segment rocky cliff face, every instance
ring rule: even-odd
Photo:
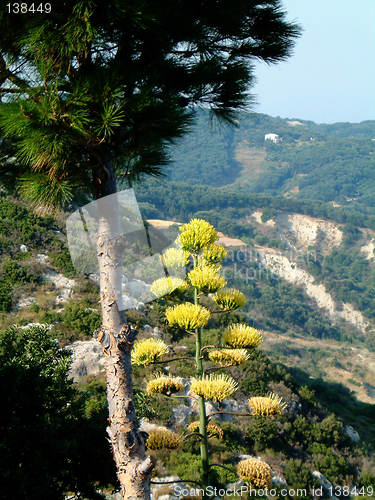
[[[292,283],[299,285],[303,287],[307,295],[314,299],[319,307],[326,311],[333,322],[339,319],[343,319],[365,333],[370,324],[360,311],[356,311],[351,304],[344,303],[337,305],[331,295],[322,284],[315,284],[315,280],[313,276],[306,271],[299,268],[297,263],[291,261],[286,257],[263,247],[256,247],[261,261],[263,265],[277,275]]]
[[[323,255],[331,252],[332,248],[338,246],[342,241],[343,234],[339,227],[341,226],[333,222],[300,214],[283,212],[277,213],[274,219],[263,223],[261,219],[262,211],[255,211],[250,218],[258,223],[276,229],[276,236],[286,243],[287,247],[296,251],[307,251],[310,246],[316,246]]]
[[[252,221],[271,229],[278,239],[282,240],[286,246],[286,251],[277,251],[266,247],[256,246],[255,248],[262,265],[286,280],[303,287],[307,295],[316,301],[317,305],[325,311],[333,322],[343,319],[358,329],[364,332],[371,327],[370,323],[361,312],[356,310],[350,303],[337,303],[326,289],[323,284],[317,284],[315,278],[306,270],[306,266],[301,264],[309,260],[308,252],[315,249],[323,255],[329,254],[333,248],[338,247],[342,241],[343,234],[340,230],[340,225],[333,222],[295,213],[277,213],[273,220],[263,223],[261,219],[261,212],[257,211],[251,215]],[[374,246],[372,242],[362,248],[364,255],[369,259],[374,257]]]

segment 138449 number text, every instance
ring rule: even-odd
[[[332,487],[327,488],[330,492],[330,496],[339,496],[337,497],[346,496],[358,496],[362,495],[368,497],[373,496],[373,487],[369,485],[366,489],[364,486],[360,488],[355,487],[351,488],[348,486],[336,486]]]
[[[51,12],[52,8],[50,3],[31,4],[23,3],[8,3],[6,6],[8,10],[8,13],[20,14],[33,13],[45,13],[49,14]]]

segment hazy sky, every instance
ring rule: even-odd
[[[254,111],[284,118],[298,118],[315,121],[316,123],[355,122],[375,119],[375,0],[283,0],[288,20],[297,21],[304,29],[302,36],[298,39],[293,56],[287,61],[274,66],[258,63],[255,70],[257,82],[252,91],[256,95],[258,104],[254,107]]]

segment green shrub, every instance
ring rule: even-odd
[[[285,243],[276,238],[271,238],[268,243],[268,247],[278,249],[282,251],[286,249]]]
[[[100,327],[101,323],[101,314],[98,312],[93,310],[89,310],[85,304],[77,303],[67,304],[61,316],[61,317],[65,325],[72,331],[86,335],[91,335],[96,329]]]
[[[228,422],[223,422],[220,426],[224,432],[223,443],[228,451],[237,450],[245,451],[243,447],[240,443],[240,434],[237,428],[233,425]]]
[[[20,266],[16,260],[12,260],[10,257],[6,257],[3,262],[1,268],[1,275],[12,283],[22,283],[37,282],[38,277],[33,274],[28,266]]]
[[[40,308],[41,309],[37,302],[32,302],[29,307],[29,308],[31,312],[36,313],[40,312]]]
[[[244,380],[242,384],[242,388],[245,392],[247,394],[253,396],[261,396],[267,393],[267,384],[262,380],[260,380],[254,377],[251,378],[248,378]]]
[[[179,476],[182,479],[191,479],[199,482],[201,475],[201,459],[199,455],[194,455],[188,452],[173,450],[168,452],[168,469],[171,474]]]
[[[365,469],[362,473],[360,479],[360,486],[364,486],[365,488],[369,487],[373,487],[374,492],[375,490],[375,472],[374,470],[372,474],[369,470]]]
[[[62,318],[61,314],[57,312],[52,310],[53,311],[46,311],[43,316],[43,322],[48,324],[52,324],[58,322],[59,322],[63,319]]]
[[[61,248],[56,252],[50,253],[49,255],[52,265],[62,272],[65,277],[72,277],[75,273],[75,269],[72,262],[69,251],[65,248]]]
[[[300,397],[302,402],[308,406],[308,408],[311,408],[317,405],[317,403],[315,397],[315,391],[311,390],[305,384],[299,391],[299,395]]]
[[[215,467],[213,468],[214,476],[210,479],[213,480],[216,484],[216,482],[223,486],[230,483],[234,483],[238,482],[238,475],[234,472],[224,469],[220,467]],[[229,468],[232,465],[228,465]]]
[[[334,414],[331,414],[319,423],[315,424],[313,430],[313,438],[316,443],[320,443],[325,445],[328,447],[330,446],[343,447],[351,442],[348,437],[344,432],[343,429],[343,424],[337,420]]]
[[[315,463],[315,467],[329,480],[334,484],[341,483],[342,481],[349,472],[349,466],[344,457],[339,456],[333,453],[331,449],[328,448],[324,457],[320,455],[316,458]]]
[[[299,415],[292,423],[288,422],[284,427],[285,436],[287,440],[290,444],[296,444],[298,443],[306,448],[308,445],[308,443],[312,443],[313,439],[313,426],[303,415]]]
[[[317,481],[312,474],[309,468],[301,460],[297,460],[289,459],[284,471],[284,474],[288,487],[294,489],[306,489],[307,495],[310,489],[316,485]]]
[[[13,286],[10,280],[0,280],[0,312],[10,312],[12,305],[12,294]]]
[[[20,330],[13,327],[0,335],[0,383],[4,404],[0,413],[1,445],[0,461],[1,495],[2,500],[29,499],[45,499],[64,500],[67,490],[91,499],[96,498],[97,484],[116,484],[115,468],[108,444],[104,438],[105,428],[107,424],[107,412],[99,413],[96,408],[85,414],[86,399],[79,394],[68,379],[68,373],[71,357],[68,350],[60,349],[46,328],[36,327]]]
[[[248,427],[245,436],[245,440],[248,445],[257,449],[255,450],[261,451],[267,448],[272,448],[279,447],[280,443],[279,436],[279,429],[276,423],[272,420],[266,418],[262,416],[255,416],[252,419],[252,423]]]
[[[276,210],[272,208],[265,208],[262,213],[261,216],[261,220],[264,224],[265,223],[269,220],[273,219],[276,213]]]
[[[266,236],[261,234],[257,234],[254,239],[254,242],[258,245],[263,246],[267,244],[269,240]]]

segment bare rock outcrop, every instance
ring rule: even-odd
[[[70,370],[70,376],[74,382],[79,382],[84,376],[91,375],[97,375],[100,373],[104,372],[104,368],[103,363],[104,357],[101,345],[97,340],[93,339],[94,340],[82,341],[77,341],[73,343],[67,348],[73,351],[73,361]]]
[[[351,304],[343,303],[341,308],[337,307],[333,298],[327,291],[323,284],[315,284],[315,278],[304,270],[299,268],[295,263],[290,262],[288,258],[281,254],[259,246],[257,249],[260,260],[263,266],[269,269],[275,274],[285,279],[290,282],[303,286],[307,294],[314,299],[319,307],[325,309],[332,320],[344,319],[360,330],[364,332],[370,324],[369,322],[360,311],[355,310]]]

